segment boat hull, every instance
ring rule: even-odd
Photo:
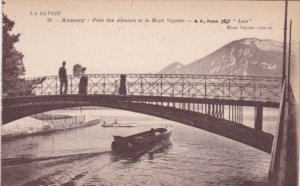
[[[126,138],[126,136],[124,139],[114,140],[111,145],[112,151],[116,153],[128,154],[137,153],[141,153],[146,152],[159,146],[170,144],[170,140],[169,140],[172,133],[172,131],[166,131],[166,132],[156,135],[150,136],[152,135],[148,135],[145,137],[140,137],[138,134],[133,137],[130,136]]]

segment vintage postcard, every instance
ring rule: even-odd
[[[114,186],[135,185],[205,186],[210,185],[298,185],[299,128],[297,124],[297,106],[300,100],[299,56],[300,42],[300,1],[161,1],[145,1],[131,0],[117,1],[95,0],[4,0],[2,4],[2,92],[1,161],[1,186],[20,185],[110,185]]]

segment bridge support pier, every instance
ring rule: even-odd
[[[255,119],[254,117],[255,123],[255,127],[253,127],[257,130],[262,131],[263,114],[263,108],[262,106],[259,106],[255,107]]]

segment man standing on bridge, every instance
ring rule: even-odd
[[[68,85],[67,78],[66,67],[65,69],[66,62],[64,61],[63,60],[62,67],[61,66],[59,70],[60,86],[60,94],[62,94],[62,90],[63,86],[65,86],[64,93],[65,95],[67,92]]]

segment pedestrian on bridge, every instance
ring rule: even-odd
[[[126,86],[126,75],[122,74],[120,76],[120,84],[119,91],[119,95],[127,95]]]
[[[88,76],[87,78],[87,75],[85,74],[86,68],[84,67],[83,66],[81,76],[79,84],[79,94],[87,94]]]
[[[62,67],[59,68],[59,72],[60,84],[60,94],[64,94],[62,93],[66,94],[67,92],[68,86],[66,67],[65,69],[66,62],[64,60],[62,63]],[[62,92],[63,87],[64,85],[64,92]]]

